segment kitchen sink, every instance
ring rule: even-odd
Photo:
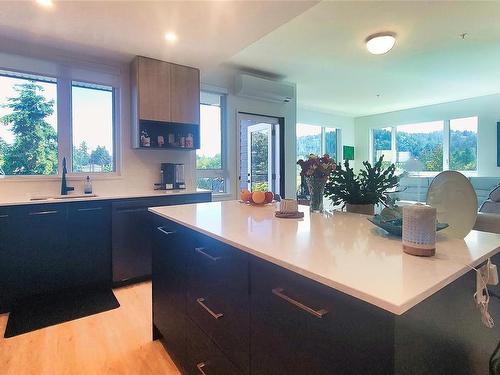
[[[45,196],[41,196],[31,197],[30,200],[33,201],[57,200],[66,199],[74,199],[91,198],[99,196],[95,194],[74,194],[72,195],[65,195]]]

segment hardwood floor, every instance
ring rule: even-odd
[[[2,338],[7,321],[7,314],[0,315],[0,374],[5,375],[32,375],[125,374],[136,375],[153,374],[177,375],[179,372],[159,341],[151,342],[151,283],[147,282],[131,286],[115,289],[115,294],[121,305],[120,308],[7,339]]]

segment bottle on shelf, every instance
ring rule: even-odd
[[[188,134],[185,140],[185,147],[188,148],[193,148],[194,146],[193,136],[192,133],[188,133]]]

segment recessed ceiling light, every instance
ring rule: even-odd
[[[169,42],[173,42],[177,41],[177,35],[175,33],[171,32],[167,32],[165,35],[165,39]]]
[[[46,7],[52,7],[53,5],[53,1],[51,0],[36,0],[36,3],[41,6]]]
[[[392,49],[395,43],[396,39],[396,34],[391,32],[382,32],[384,33],[379,33],[371,35],[365,39],[366,45],[369,52],[377,55],[386,53]]]

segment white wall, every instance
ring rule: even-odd
[[[500,118],[500,94],[486,96],[422,107],[356,118],[354,122],[355,126],[356,160],[358,164],[363,160],[369,160],[370,140],[370,129],[372,128],[431,121],[467,117],[478,116],[478,176],[500,176],[500,168],[496,166],[496,156],[497,144],[496,125]]]
[[[119,155],[121,155],[118,175],[113,177],[96,177],[93,181],[94,193],[103,195],[113,193],[142,192],[152,190],[154,183],[159,181],[160,175],[160,162],[167,162],[184,163],[186,167],[186,182],[188,186],[194,186],[195,151],[161,150],[134,150],[131,146],[130,96],[128,63],[105,61],[95,57],[75,55],[71,53],[47,48],[43,53],[35,52],[33,48],[26,47],[27,53],[23,56],[10,53],[8,45],[0,44],[0,69],[21,69],[27,72],[42,72],[58,74],[62,71],[69,69],[81,71],[90,80],[94,77],[100,77],[100,72],[108,74],[112,72],[116,78],[114,84],[119,87],[120,100],[118,138],[116,146]],[[44,177],[27,178],[0,178],[0,200],[25,198],[31,194],[58,194],[60,187],[60,178]],[[83,180],[85,176],[70,179],[70,185],[75,186],[77,191],[83,191]],[[91,70],[97,71],[97,74],[90,74]],[[15,50],[20,50],[18,45]]]

